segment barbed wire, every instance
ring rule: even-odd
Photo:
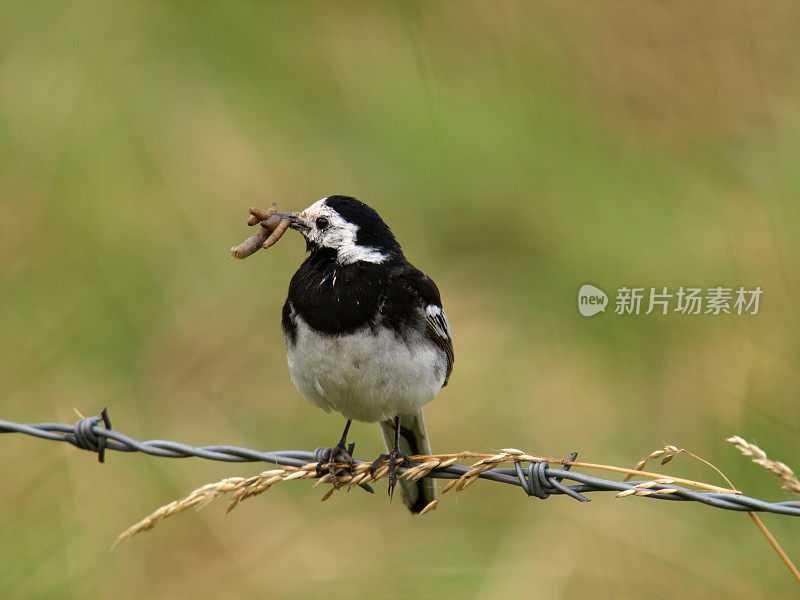
[[[423,470],[420,476],[451,480],[472,477],[521,487],[527,495],[545,499],[552,495],[566,495],[583,502],[590,500],[584,494],[595,492],[610,491],[643,496],[652,499],[678,501],[691,501],[726,510],[767,512],[800,517],[800,501],[768,502],[733,492],[719,491],[698,491],[675,484],[675,480],[616,481],[603,479],[570,470],[571,464],[566,464],[561,468],[551,467],[548,460],[528,455],[516,450],[505,450],[494,457],[494,461],[484,459],[482,468],[453,464]],[[64,442],[97,454],[100,462],[104,462],[106,450],[125,452],[138,452],[162,458],[187,458],[191,457],[224,462],[262,462],[309,471],[309,466],[318,464],[322,448],[315,451],[289,450],[268,452],[227,445],[217,445],[197,447],[175,441],[159,440],[140,441],[112,429],[106,408],[99,415],[81,419],[74,424],[52,423],[23,424],[0,419],[0,433],[18,433],[41,439]],[[468,452],[449,455],[435,455],[463,458],[487,456]],[[491,464],[510,461],[515,465],[511,468],[486,468]],[[398,467],[398,473],[420,468],[418,464]],[[574,462],[577,456],[576,451],[570,457],[565,463]],[[575,485],[564,485],[563,480],[573,481]],[[423,466],[427,464],[426,457],[420,457]],[[369,485],[359,484],[370,492]]]

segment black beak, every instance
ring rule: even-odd
[[[300,231],[308,231],[310,228],[303,223],[299,218],[299,212],[294,212],[292,213],[275,213],[275,215],[283,219],[288,219],[290,224],[289,225],[290,228]]]

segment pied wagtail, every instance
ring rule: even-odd
[[[420,410],[448,381],[454,360],[450,329],[435,282],[408,262],[392,232],[374,209],[352,197],[335,195],[321,199],[301,212],[281,214],[305,238],[309,255],[291,279],[282,315],[282,328],[286,339],[290,376],[300,393],[312,404],[327,411],[336,410],[347,419],[340,442],[323,453],[319,464],[327,462],[332,473],[335,463],[353,463],[346,442],[351,421],[379,422],[389,454],[382,455],[375,463],[388,459],[390,496],[397,481],[395,470],[399,463],[408,461],[408,455],[432,453]],[[425,478],[416,482],[400,480],[403,501],[416,514],[434,499],[435,489],[432,480]]]

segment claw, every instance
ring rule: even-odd
[[[387,454],[382,454],[370,465],[370,475],[374,478],[376,471],[383,461],[388,460],[388,494],[391,500],[397,481],[397,475],[396,470],[398,466],[404,463],[409,465],[409,455],[396,448]]]
[[[337,472],[336,465],[344,463],[352,476],[352,470],[354,463],[351,453],[355,445],[351,443],[349,449],[339,444],[332,448],[327,448],[322,451],[316,466],[316,474],[319,476],[326,472],[330,474],[332,484],[335,489],[339,489],[338,475],[342,471]]]

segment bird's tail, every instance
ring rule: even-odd
[[[421,410],[414,414],[401,414],[400,439],[399,449],[409,455],[416,455],[431,454],[431,446],[425,428]],[[435,498],[436,489],[434,480],[428,476],[417,481],[410,481],[402,478],[397,481],[404,502],[412,513],[417,514]],[[390,450],[394,447],[395,437],[394,419],[379,422],[387,449]]]

